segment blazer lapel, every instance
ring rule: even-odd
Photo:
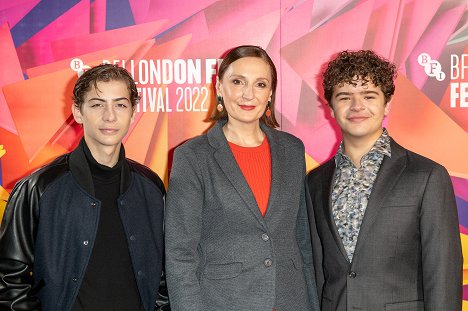
[[[345,250],[334,219],[332,211],[332,205],[331,192],[333,188],[334,180],[335,166],[335,161],[334,157],[327,162],[322,177],[322,205],[324,209],[324,214],[331,233],[337,245],[345,259],[348,262],[347,254]]]
[[[270,148],[271,160],[271,178],[270,193],[267,210],[264,218],[268,220],[270,219],[273,212],[272,209],[275,209],[278,204],[275,204],[277,199],[278,194],[281,192],[281,177],[286,167],[284,167],[286,161],[284,161],[285,153],[284,146],[278,142],[276,130],[271,129],[266,126],[261,124],[262,129],[265,133],[267,137]]]
[[[238,193],[250,210],[255,216],[260,223],[265,224],[254,196],[237,163],[234,157],[222,130],[222,126],[226,123],[219,120],[215,125],[207,134],[210,145],[215,148],[214,157],[223,172],[234,188]]]
[[[391,158],[385,157],[382,163],[376,179],[369,199],[364,217],[361,226],[354,255],[354,259],[358,255],[359,251],[365,244],[365,239],[370,233],[372,226],[379,214],[381,207],[387,196],[394,186],[403,172],[406,166],[406,162],[405,151],[392,140],[391,141]]]

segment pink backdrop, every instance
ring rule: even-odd
[[[390,134],[403,145],[441,163],[449,170],[456,191],[464,256],[468,259],[468,138],[468,91],[467,0],[334,0],[241,0],[231,1],[197,0],[102,0],[86,1],[20,0],[15,1],[0,1],[0,216],[3,211],[10,191],[17,180],[53,158],[72,149],[81,137],[81,129],[71,121],[71,91],[79,72],[90,66],[106,61],[126,67],[134,76],[142,96],[137,118],[125,140],[127,152],[130,157],[151,167],[167,181],[172,149],[185,140],[202,133],[210,124],[206,120],[214,106],[213,67],[220,55],[228,49],[240,44],[252,44],[264,47],[275,61],[279,74],[277,113],[283,130],[299,136],[305,142],[308,170],[332,156],[341,138],[321,97],[319,75],[321,67],[335,53],[344,49],[372,49],[396,63],[400,70],[390,115],[386,121]],[[464,284],[468,284],[468,266],[465,265]],[[468,286],[464,298],[468,301]]]

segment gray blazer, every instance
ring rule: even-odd
[[[371,194],[361,227],[352,264],[348,261],[331,212],[330,192],[334,177],[335,163],[333,158],[307,175],[307,202],[311,224],[318,293],[323,311],[338,310],[368,310],[372,311],[389,310],[400,310],[409,311],[424,310],[457,311],[461,310],[462,291],[462,259],[457,212],[453,190],[449,176],[444,167],[430,160],[405,149],[391,140],[391,158],[385,157],[380,169]]]
[[[304,178],[305,174],[304,147],[301,141],[292,135],[262,126],[262,130],[266,133],[271,148],[272,174],[271,192],[267,211],[263,219],[254,197],[235,160],[222,130],[223,122],[218,122],[207,134],[197,137],[182,145],[175,150],[167,197],[165,226],[166,234],[166,268],[171,310],[206,311],[244,310],[270,311],[274,308],[278,311],[302,311],[319,310],[312,264],[311,244],[305,204]]]

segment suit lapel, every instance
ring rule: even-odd
[[[219,120],[216,124],[207,134],[210,145],[215,148],[214,157],[224,174],[250,210],[255,216],[260,223],[265,224],[254,196],[237,163],[234,157],[222,130],[222,126],[226,123]]]
[[[340,250],[346,261],[349,261],[345,250],[334,219],[332,211],[332,207],[331,192],[333,188],[334,180],[335,166],[335,160],[333,157],[326,165],[322,177],[322,205],[324,208],[324,214],[331,233],[337,245]]]
[[[279,143],[277,138],[276,131],[269,128],[262,124],[262,129],[266,134],[270,146],[271,162],[271,180],[270,193],[267,210],[264,218],[269,221],[272,216],[276,213],[273,211],[279,204],[275,204],[277,200],[277,196],[281,191],[281,177],[286,167],[284,167],[286,162],[284,158],[285,154],[284,146]]]
[[[382,204],[385,200],[389,192],[391,191],[406,167],[406,158],[404,149],[391,140],[391,158],[385,157],[382,163],[374,184],[367,206],[360,230],[354,254],[354,259],[358,255],[359,251],[365,244],[365,239],[370,233],[372,226],[379,214]]]

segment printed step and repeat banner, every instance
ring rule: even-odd
[[[396,91],[386,125],[391,135],[401,144],[444,165],[450,173],[456,194],[465,261],[464,285],[468,283],[468,46],[468,12],[466,0],[237,0],[107,0],[82,1],[72,0],[18,0],[0,2],[0,216],[16,181],[57,156],[73,149],[82,137],[82,129],[74,123],[71,114],[71,92],[78,75],[89,67],[104,62],[117,64],[129,70],[136,80],[141,96],[136,119],[124,141],[128,156],[151,167],[167,182],[173,149],[186,140],[202,133],[211,125],[208,119],[215,105],[214,76],[217,61],[225,51],[237,45],[252,44],[265,48],[276,64],[279,75],[276,111],[282,129],[302,139],[306,147],[307,167],[311,169],[333,156],[340,140],[339,131],[333,124],[321,90],[320,71],[333,54],[344,49],[371,49],[396,63],[399,69]],[[464,289],[464,299],[468,301],[468,284]]]

